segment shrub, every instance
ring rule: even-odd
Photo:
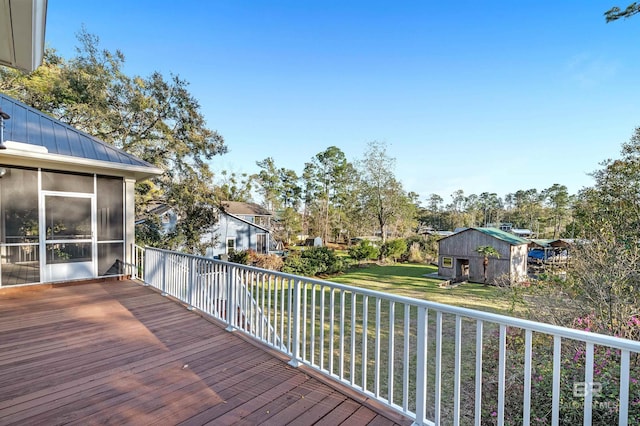
[[[276,271],[280,271],[283,267],[284,263],[283,259],[279,256],[274,254],[259,254],[254,251],[249,251],[249,261],[251,265],[264,269],[267,269]]]
[[[420,248],[420,244],[416,242],[412,242],[409,248],[407,259],[410,262],[416,263],[420,263],[424,261],[423,253]]]
[[[402,239],[394,239],[396,240],[391,240],[384,243],[381,249],[381,254],[383,258],[391,258],[394,262],[404,254],[407,250],[407,244],[406,240]]]
[[[249,253],[247,250],[241,251],[230,250],[228,254],[230,263],[231,262],[246,265],[250,264],[249,263]]]
[[[300,252],[294,252],[288,256],[285,260],[282,268],[282,272],[298,275],[307,276],[313,276],[317,273],[317,269],[310,260],[302,257]]]
[[[438,256],[438,236],[413,236],[406,239],[409,250],[406,254],[406,260],[413,262],[430,262],[436,260]]]
[[[592,424],[618,424],[619,378],[620,352],[601,346],[594,346],[594,369],[593,382],[598,384],[598,392],[593,393]],[[575,385],[584,383],[585,356],[585,344],[577,341],[563,340],[561,352],[560,398],[560,425],[582,424],[584,398],[575,394]],[[553,338],[547,335],[535,334],[532,341],[532,351],[534,355],[531,377],[531,425],[551,424],[551,416],[553,368]],[[522,424],[524,383],[524,330],[513,328],[507,328],[506,355],[505,424]],[[484,344],[483,351],[484,368],[483,379],[483,418],[486,424],[495,424],[494,414],[497,410],[496,400],[498,385],[496,378],[499,352],[497,329]],[[640,371],[637,356],[632,356],[630,375],[628,424],[640,424],[640,386],[638,382]],[[575,323],[586,331],[590,329],[592,318],[578,318]]]
[[[350,257],[359,262],[363,260],[376,259],[379,255],[379,249],[371,244],[371,242],[367,240],[362,240],[359,244],[353,247],[349,248],[348,253]]]
[[[332,274],[344,271],[347,266],[343,259],[337,257],[333,251],[326,247],[315,247],[298,252],[293,253],[285,259],[282,271],[288,273],[307,276],[313,276],[323,274]]]

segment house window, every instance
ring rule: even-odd
[[[227,238],[226,248],[226,252],[227,254],[231,252],[235,251],[236,246],[235,242],[236,244],[235,238]]]
[[[442,266],[445,268],[452,268],[453,266],[453,258],[451,257],[442,257]]]

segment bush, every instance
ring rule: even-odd
[[[412,242],[409,248],[408,254],[407,261],[415,263],[420,263],[424,261],[423,253],[420,248],[420,244],[416,242]]]
[[[230,250],[228,254],[230,263],[231,262],[236,263],[244,265],[249,265],[249,253],[247,250],[241,251]]]
[[[347,266],[343,259],[337,257],[333,251],[326,247],[316,247],[290,254],[285,260],[282,269],[283,272],[297,275],[312,276],[323,274],[332,274],[344,271]]]
[[[396,239],[388,241],[382,245],[381,254],[383,258],[391,258],[394,262],[404,254],[407,250],[407,244],[406,240],[402,239]]]
[[[359,262],[363,260],[376,259],[379,255],[379,249],[371,244],[371,242],[367,240],[362,240],[358,245],[353,247],[349,248],[348,253],[350,257]]]
[[[405,255],[407,257],[402,259],[405,260],[418,263],[435,261],[438,256],[438,236],[413,236],[406,239],[406,242],[409,249]]]
[[[259,254],[253,250],[249,252],[249,260],[250,264],[259,268],[272,270],[276,271],[280,271],[283,267],[284,263],[283,259],[279,256],[274,254]]]
[[[596,345],[594,352],[594,373],[593,382],[598,384],[597,392],[593,394],[592,424],[618,424],[619,378],[620,352]],[[551,424],[552,385],[553,375],[553,338],[547,335],[535,334],[532,343],[533,354],[531,380],[531,425]],[[569,425],[582,424],[584,398],[576,395],[574,385],[584,383],[585,353],[585,343],[566,340],[562,344],[561,357],[560,396],[560,425]],[[506,343],[506,372],[505,424],[522,424],[524,381],[523,371],[524,365],[524,330],[508,327]],[[485,343],[483,350],[484,369],[483,378],[483,418],[488,420],[484,424],[495,424],[496,398],[498,390],[497,373],[499,348],[498,341],[498,330]],[[630,374],[629,424],[640,424],[640,386],[638,380],[640,372],[637,355],[632,355]],[[591,318],[578,318],[575,323],[587,331],[590,327]]]

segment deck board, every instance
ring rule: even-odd
[[[151,289],[130,281],[113,281],[68,286],[50,286],[0,289],[0,425],[108,425],[171,425],[234,424],[243,425],[380,424],[411,424],[410,420],[349,393],[331,381],[287,364],[283,358],[235,333],[226,331],[222,325],[205,318]]]

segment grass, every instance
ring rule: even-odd
[[[328,278],[329,281],[445,304],[508,315],[513,315],[511,298],[508,292],[501,288],[477,283],[467,283],[451,288],[440,287],[441,280],[424,277],[437,271],[437,267],[418,264],[404,264],[384,265],[370,264],[354,268],[341,275]],[[462,384],[463,418],[472,422],[472,409],[475,398],[473,390],[475,349],[475,321],[464,320],[462,324]],[[454,316],[446,315],[443,319],[443,339],[442,392],[444,397],[442,411],[443,419],[452,420],[453,380],[454,332]],[[430,355],[427,360],[428,381],[427,409],[428,417],[433,419],[434,412],[432,410],[434,398],[433,389],[435,378],[435,359]],[[435,317],[430,313],[428,321],[429,335],[435,336]],[[485,339],[490,339],[497,326],[488,323],[485,328]],[[388,336],[383,332],[382,356],[385,360],[388,355],[386,345]],[[428,344],[428,353],[434,355],[435,341],[432,336]],[[399,344],[394,349],[396,361],[402,357],[402,349]],[[389,317],[383,304],[382,309],[382,322],[387,324]],[[415,355],[415,338],[412,325],[411,353]],[[497,371],[485,371],[487,377],[497,376]],[[416,311],[411,311],[411,322],[415,325]],[[397,323],[395,334],[401,333],[401,323]],[[412,358],[410,369],[414,372],[416,360]],[[394,388],[401,384],[398,376]],[[412,388],[410,398],[415,398]],[[358,357],[357,362],[359,365],[362,359]],[[370,345],[375,343],[371,338]]]
[[[376,264],[371,264],[353,268],[341,275],[327,278],[329,281],[415,298],[440,303],[502,314],[512,314],[512,305],[510,296],[502,288],[476,283],[465,283],[453,288],[443,288],[439,286],[440,280],[425,277],[424,275],[437,272],[437,267],[419,264],[398,264],[381,266]]]
[[[392,353],[394,368],[393,397],[395,403],[402,403],[403,349],[404,334],[403,327],[405,320],[409,321],[408,409],[415,410],[415,373],[417,362],[416,339],[417,311],[414,307],[410,309],[409,317],[405,319],[401,304],[396,306],[395,314],[391,318],[389,302],[382,302],[379,313],[381,329],[376,339],[376,309],[375,300],[371,298],[365,315],[362,296],[357,297],[353,305],[350,293],[334,292],[336,310],[330,308],[331,291],[326,288],[315,287],[302,294],[307,319],[303,325],[306,335],[303,351],[326,369],[332,360],[334,375],[340,368],[340,347],[344,349],[345,356],[344,377],[357,385],[365,382],[368,390],[373,392],[376,367],[374,356],[376,349],[380,349],[379,372],[381,377],[380,392],[383,397],[389,394],[390,386],[386,379],[389,373],[389,360]],[[423,275],[437,272],[437,268],[428,265],[412,264],[398,264],[382,266],[371,264],[354,268],[343,274],[326,278],[330,281],[413,298],[504,314],[510,313],[511,304],[507,292],[500,288],[473,283],[463,284],[454,288],[440,288],[440,280],[427,278]],[[446,313],[443,317],[442,364],[442,382],[441,386],[443,398],[441,411],[445,424],[452,420],[454,383],[453,378],[455,340],[454,335],[455,317]],[[475,322],[470,320],[462,320],[462,388],[463,418],[469,419],[475,398],[474,392]],[[427,325],[429,332],[427,367],[427,417],[433,419],[435,372],[435,312],[430,312]],[[344,337],[339,336],[340,324],[339,309],[340,301],[344,295],[344,318]],[[284,308],[284,329],[276,330],[284,339],[289,333],[288,311]],[[286,291],[279,296],[279,306],[284,307],[288,306],[289,295]],[[395,343],[391,349],[388,325],[391,320],[395,325],[393,336]],[[487,339],[491,337],[494,326],[488,323],[485,329]],[[485,371],[486,377],[496,377],[496,371]],[[356,313],[356,322],[351,325],[350,320],[352,311]],[[356,335],[355,345],[351,345],[351,331]],[[366,316],[368,332],[364,332],[364,320]],[[266,293],[276,294],[278,290],[270,289]],[[334,321],[333,334],[330,324]],[[367,352],[364,360],[364,346]],[[312,311],[315,318],[311,322]]]

